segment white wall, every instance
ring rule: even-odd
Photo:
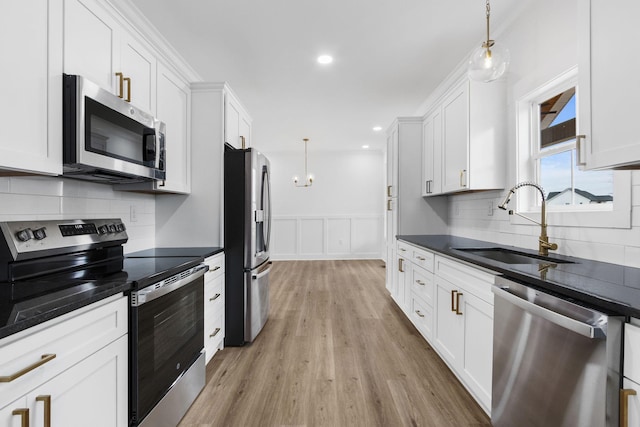
[[[293,177],[297,175],[302,183],[304,172],[304,150],[302,146],[300,152],[265,152],[271,163],[273,223],[272,240],[272,259],[333,259],[382,258],[382,244],[384,236],[384,178],[382,173],[384,157],[381,151],[314,151],[309,142],[308,170],[314,177],[313,186],[300,189],[293,184]]]
[[[111,185],[91,183],[56,177],[24,176],[26,177],[0,177],[0,221],[63,219],[121,218],[126,226],[129,239],[124,248],[125,252],[131,252],[155,246],[155,196],[146,194],[114,191]]]
[[[508,47],[511,53],[511,62],[508,77],[508,163],[507,186],[513,186],[518,181],[515,168],[516,162],[516,102],[518,98],[542,85],[577,64],[577,1],[560,2],[549,0],[541,0],[534,3],[510,26],[501,34],[496,34],[494,38]],[[640,267],[640,172],[632,172],[631,229],[584,227],[558,227],[550,224],[549,232],[550,240],[559,244],[559,253],[574,256]],[[540,231],[538,226],[512,223],[506,212],[494,209],[506,194],[506,190],[449,196],[449,222],[451,234],[505,244],[537,249],[537,237]],[[488,215],[490,204],[494,207],[492,215]]]

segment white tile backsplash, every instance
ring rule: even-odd
[[[114,191],[111,185],[94,183],[58,177],[20,177],[0,177],[0,221],[62,219],[121,218],[126,226],[129,239],[124,248],[125,252],[131,252],[155,246],[155,195],[148,194]],[[131,221],[131,206],[135,206],[136,222]]]
[[[640,171],[634,171],[632,175],[631,228],[579,227],[562,227],[550,225],[548,231],[550,240],[559,244],[558,253],[566,255],[631,266],[640,267]],[[449,196],[449,226],[450,234],[507,245],[512,245],[532,249],[538,249],[537,237],[541,228],[534,224],[516,224],[511,222],[507,212],[495,209],[492,216],[487,215],[489,201],[493,200],[496,207],[501,201],[503,192],[484,192]]]

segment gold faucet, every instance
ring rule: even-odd
[[[533,182],[526,181],[517,184],[511,188],[503,201],[498,207],[503,210],[507,210],[506,206],[509,202],[511,197],[515,192],[518,189],[525,186],[531,186],[537,189],[540,193],[542,198],[541,207],[541,221],[539,222],[532,219],[526,216],[510,210],[508,211],[509,215],[515,214],[541,226],[541,232],[539,238],[539,245],[538,254],[544,256],[548,256],[549,250],[557,250],[558,246],[556,243],[550,243],[547,233],[546,206],[544,191],[541,186]]]

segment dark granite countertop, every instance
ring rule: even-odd
[[[504,248],[537,255],[537,251],[472,239],[447,235],[398,235],[398,239],[433,251],[495,271],[513,280],[567,297],[610,313],[636,317],[640,317],[640,269],[615,264],[565,256],[550,252],[550,257],[574,263],[555,263],[539,272],[539,264],[508,264],[455,249],[459,248]]]
[[[125,257],[132,258],[159,257],[172,257],[195,256],[205,258],[219,253],[223,251],[223,248],[219,247],[165,247],[163,248],[154,248],[133,252],[134,253],[125,254]]]

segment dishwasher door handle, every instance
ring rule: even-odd
[[[547,320],[557,325],[591,339],[599,339],[607,337],[604,331],[600,326],[593,326],[574,319],[528,301],[510,292],[508,286],[493,286],[492,291],[495,295],[506,300],[524,310]]]

